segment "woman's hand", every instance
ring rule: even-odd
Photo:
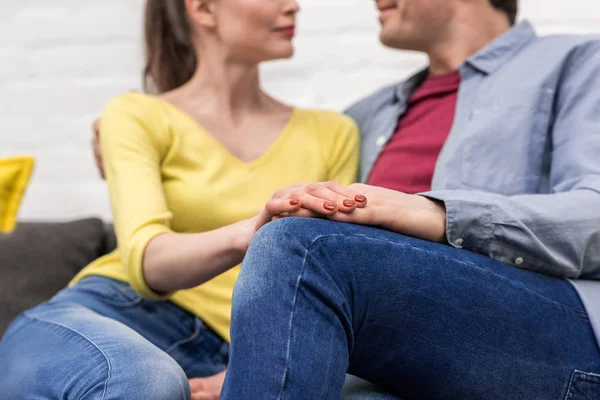
[[[281,201],[293,199],[300,199],[302,208],[294,212],[290,212],[288,216],[327,218],[335,221],[377,226],[399,233],[436,242],[445,242],[446,211],[443,204],[418,195],[411,195],[396,191],[362,184],[354,184],[347,187],[329,182],[312,184],[296,185],[288,189],[280,190],[274,195],[274,199]]]
[[[363,194],[349,187],[340,185],[334,182],[323,182],[321,183],[296,184],[288,188],[278,190],[273,196],[271,201],[267,204],[267,208],[272,204],[274,205],[286,200],[299,200],[301,207],[297,210],[290,213],[288,216],[322,218],[333,215],[339,212],[347,214],[351,213],[355,210],[367,207],[367,200]],[[275,218],[280,217],[275,214]]]
[[[234,243],[234,247],[237,248],[245,254],[255,233],[263,226],[274,219],[284,215],[288,215],[297,212],[301,209],[301,204],[298,199],[282,198],[272,198],[263,208],[258,215],[249,219],[237,223],[238,227],[236,229],[239,233],[239,243]]]

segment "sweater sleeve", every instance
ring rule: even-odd
[[[342,185],[348,185],[357,182],[359,151],[359,135],[358,128],[355,122],[348,117],[336,115],[339,119],[334,128],[335,133],[333,136],[329,153],[328,180],[337,182]]]
[[[110,102],[105,109],[101,120],[100,135],[101,151],[105,169],[119,250],[121,261],[132,287],[144,297],[152,299],[163,298],[149,288],[143,276],[143,260],[146,247],[151,240],[158,235],[171,232],[170,223],[172,215],[168,208],[163,190],[161,174],[161,163],[168,150],[168,133],[161,121],[159,111],[154,109],[149,97],[137,94],[129,94],[118,97]]]

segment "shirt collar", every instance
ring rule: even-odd
[[[523,47],[537,36],[533,27],[528,21],[523,21],[493,41],[487,46],[469,58],[466,62],[476,69],[485,74],[490,74],[496,71],[500,67]]]
[[[469,58],[466,63],[485,74],[491,74],[504,64],[508,60],[518,51],[529,42],[537,37],[534,29],[530,22],[526,20],[513,27],[502,35],[494,40],[484,48]],[[396,86],[395,93],[396,101],[407,104],[410,97],[421,83],[425,80],[428,74],[428,68],[425,68]]]
[[[424,81],[428,74],[428,68],[425,68],[399,84],[396,86],[395,93],[396,101],[401,102],[399,103],[407,104],[411,96],[415,91],[420,84]]]

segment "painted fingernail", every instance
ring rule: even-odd
[[[348,199],[343,201],[343,205],[346,207],[350,207],[354,206],[355,202],[352,200],[351,200]]]
[[[297,199],[294,199],[290,200],[289,204],[293,206],[294,206],[298,205],[300,201]]]
[[[355,195],[355,200],[358,202],[362,203],[367,201],[367,198],[365,196],[361,195],[357,195],[356,197]]]
[[[335,204],[327,202],[323,204],[323,206],[325,210],[331,211],[335,210]]]

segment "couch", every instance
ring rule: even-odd
[[[116,246],[116,240],[111,226],[96,217],[65,222],[27,222],[18,224],[14,232],[7,235],[0,233],[0,338],[12,320],[21,312],[51,298],[54,294],[66,286],[74,275],[82,268],[95,259],[113,250]]]

